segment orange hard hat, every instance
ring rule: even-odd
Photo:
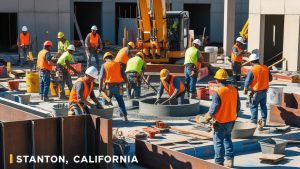
[[[43,46],[53,46],[52,42],[48,40],[44,42]]]

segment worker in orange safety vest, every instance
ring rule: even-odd
[[[102,41],[100,36],[97,32],[98,28],[95,25],[91,27],[91,32],[87,35],[85,40],[85,44],[87,55],[87,67],[93,66],[92,65],[92,58],[94,55],[96,62],[98,72],[100,69],[100,62],[99,55],[103,48]]]
[[[19,62],[20,66],[25,66],[26,62],[28,61],[28,57],[27,57],[29,53],[32,49],[31,42],[31,37],[29,32],[27,26],[23,26],[21,30],[23,31],[19,34],[17,41],[17,43],[19,50]]]
[[[115,59],[113,60],[116,62],[122,63],[121,64],[122,68],[125,72],[126,68],[126,66],[129,59],[134,56],[135,50],[135,45],[132,41],[127,44],[127,47],[125,47],[121,48],[117,54]]]

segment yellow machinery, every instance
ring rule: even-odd
[[[242,29],[240,33],[240,35],[244,40],[248,40],[248,23],[249,25],[248,21],[249,20],[247,20]]]

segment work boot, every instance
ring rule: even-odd
[[[128,122],[128,120],[127,116],[124,116],[124,117],[123,121]]]
[[[47,96],[46,95],[43,99],[43,101],[46,101],[44,102],[49,101],[49,97]]]
[[[40,98],[42,101],[44,97],[43,96],[42,94],[40,97]]]
[[[233,168],[234,163],[233,165],[233,159],[229,159],[231,160],[225,160],[224,163],[224,167]]]
[[[189,97],[189,99],[196,99],[196,95],[192,93],[191,93]]]

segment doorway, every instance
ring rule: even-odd
[[[0,13],[1,29],[3,31],[0,31],[0,52],[11,52],[16,53],[18,52],[17,43],[18,32],[17,27],[17,13]]]

